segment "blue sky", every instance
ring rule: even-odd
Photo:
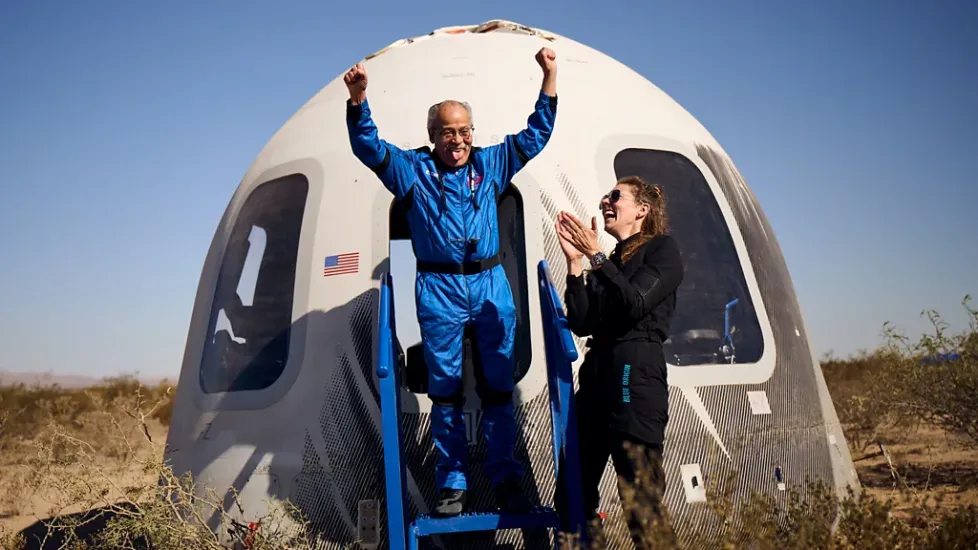
[[[957,330],[965,328],[961,297],[978,293],[977,183],[972,168],[978,144],[977,8],[975,2],[809,2],[755,1],[531,3],[524,0],[477,3],[288,2],[210,0],[206,2],[31,2],[20,0],[0,4],[0,160],[4,169],[0,202],[0,350],[0,368],[100,375],[137,371],[147,375],[177,374],[202,262],[217,223],[237,183],[268,138],[310,97],[353,62],[402,37],[419,35],[444,26],[504,18],[566,35],[615,57],[656,83],[703,123],[730,154],[760,200],[783,248],[817,353],[833,350],[840,355],[879,345],[881,324],[888,319],[915,335],[927,328],[919,313],[926,308],[939,309]]]

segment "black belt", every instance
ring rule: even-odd
[[[479,273],[492,268],[500,264],[500,259],[498,255],[486,259],[467,262],[458,264],[445,263],[417,260],[417,272],[427,272],[447,274],[469,275]]]

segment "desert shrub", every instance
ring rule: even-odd
[[[969,306],[970,296],[962,301],[969,318],[969,329],[959,334],[947,334],[948,326],[936,311],[924,311],[934,328],[932,334],[926,334],[914,341],[886,324],[885,330],[888,340],[887,351],[894,359],[892,382],[888,396],[896,406],[925,421],[953,433],[964,436],[978,447],[978,312]]]
[[[121,400],[131,400],[137,392],[145,398],[160,405],[152,418],[168,426],[172,410],[173,386],[165,381],[153,386],[147,386],[132,376],[118,376],[104,379],[99,385],[83,388],[64,388],[57,385],[40,386],[28,386],[22,383],[0,386],[0,413],[7,416],[6,426],[0,438],[32,437],[44,425],[53,421],[59,425],[80,427],[81,418],[87,413],[105,411],[113,407]]]
[[[837,514],[838,502],[832,489],[823,483],[807,481],[803,484],[788,484],[784,493],[777,499],[769,494],[753,492],[743,501],[735,501],[733,494],[737,477],[737,472],[728,472],[722,491],[718,489],[719,484],[714,481],[707,481],[708,508],[724,527],[719,537],[715,538],[696,532],[684,545],[669,548],[708,548],[770,550],[785,550],[823,548],[831,548],[833,521]]]
[[[898,406],[891,394],[893,372],[897,366],[898,356],[883,350],[876,350],[870,353],[863,352],[844,360],[829,357],[822,359],[821,366],[832,400],[848,441],[854,450],[864,452],[868,446],[875,443],[882,432],[897,425],[908,427],[919,422],[906,407]]]
[[[686,550],[714,548],[726,550],[799,550],[803,549],[846,550],[925,550],[974,549],[978,543],[978,507],[971,505],[943,513],[934,505],[921,500],[908,511],[909,517],[901,518],[894,514],[892,500],[883,501],[865,494],[859,494],[850,489],[840,498],[832,488],[823,482],[806,480],[805,484],[788,484],[784,495],[777,499],[767,494],[753,493],[741,502],[734,502],[730,491],[737,474],[731,473],[721,492],[716,482],[708,482],[708,507],[725,528],[717,538],[695,533],[684,543],[669,541],[662,523],[626,495],[622,506],[644,516],[643,539],[649,548],[660,550]],[[575,539],[561,536],[560,548],[581,548]],[[591,541],[590,549],[604,548],[602,539]],[[596,524],[591,532],[600,535]]]
[[[287,548],[298,550],[309,548],[301,513],[286,501],[253,524],[244,524],[238,519],[244,515],[234,490],[199,489],[189,476],[177,477],[164,461],[162,441],[153,441],[148,424],[159,415],[159,408],[171,402],[170,392],[156,391],[155,403],[145,395],[146,387],[128,380],[110,380],[102,387],[90,392],[39,392],[56,404],[32,417],[37,432],[31,442],[34,453],[20,459],[26,473],[21,489],[48,502],[43,537],[29,542],[43,548],[86,549],[90,548],[119,549],[153,548],[158,550],[185,549],[224,550],[228,542],[256,550]],[[13,549],[27,541],[0,531],[0,547]],[[24,389],[12,393],[23,403]],[[147,476],[156,479],[158,483],[146,483]],[[209,526],[212,521],[219,527],[213,532]],[[231,509],[224,505],[230,494]]]
[[[960,334],[949,334],[947,325],[936,311],[924,311],[934,330],[912,341],[888,322],[883,325],[884,345],[870,353],[863,352],[844,360],[828,357],[821,360],[821,368],[845,433],[854,450],[865,451],[867,446],[877,442],[881,431],[897,426],[906,434],[913,428],[926,423],[966,437],[978,446],[978,312],[967,305],[971,297],[966,296],[962,302],[969,319],[969,327]]]

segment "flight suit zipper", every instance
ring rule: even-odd
[[[463,191],[459,193],[460,220],[463,231],[463,256],[462,260],[463,264],[467,260],[469,248],[471,244],[469,237],[464,205],[466,198]],[[468,276],[464,273],[460,275],[463,281],[466,293],[467,317],[470,322],[472,319],[472,311],[471,292],[468,283]],[[465,183],[471,165],[466,165],[465,172],[462,176],[463,180],[461,187],[469,188]]]

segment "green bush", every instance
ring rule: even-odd
[[[885,328],[889,341],[887,352],[893,359],[892,377],[887,397],[895,407],[928,423],[965,437],[978,447],[978,312],[969,306],[970,297],[966,296],[962,303],[968,315],[969,329],[959,334],[951,335],[947,333],[948,326],[936,311],[925,312],[934,328],[934,333],[924,335],[915,342],[887,326]],[[956,357],[935,363],[924,360],[939,354]]]
[[[959,334],[948,334],[948,326],[936,311],[923,312],[933,325],[933,332],[913,341],[892,327],[888,322],[883,325],[884,345],[871,353],[862,353],[846,360],[829,357],[822,360],[821,366],[838,415],[853,449],[860,452],[878,441],[879,434],[885,429],[900,426],[904,432],[925,423],[965,437],[978,447],[978,313],[968,305],[970,297],[966,296],[962,302],[968,317],[969,328]],[[933,361],[939,354],[956,354],[957,358]]]

